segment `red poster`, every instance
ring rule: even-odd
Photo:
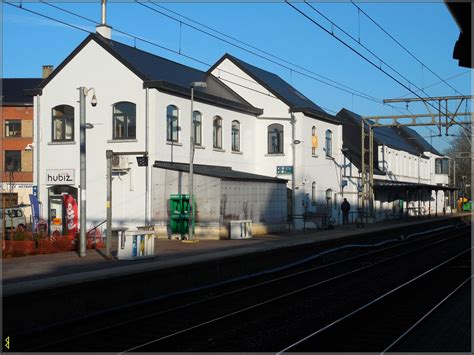
[[[63,195],[64,204],[66,211],[66,234],[70,236],[75,236],[78,230],[78,207],[76,202],[72,195],[68,194]]]

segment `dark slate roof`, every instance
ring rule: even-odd
[[[221,179],[222,180],[254,181],[260,182],[283,183],[287,184],[287,180],[273,177],[266,176],[232,170],[231,167],[214,166],[210,165],[193,164],[193,168],[194,174],[202,175]],[[153,167],[158,168],[189,173],[189,164],[185,163],[174,163],[163,161],[155,161]]]
[[[420,189],[427,188],[437,190],[456,190],[455,188],[446,186],[419,183],[395,181],[383,180],[374,179],[374,187],[379,188],[384,190],[387,189],[396,189],[400,190],[413,189]]]
[[[2,105],[27,106],[33,106],[33,97],[25,95],[24,90],[34,88],[38,86],[42,80],[41,78],[6,78],[2,80]]]
[[[207,71],[210,73],[222,62],[226,59],[230,60],[238,67],[245,72],[261,85],[271,92],[290,107],[293,112],[302,112],[312,116],[316,116],[334,123],[339,123],[335,117],[329,114],[311,100],[305,96],[296,89],[281,78],[278,75],[254,66],[229,54],[225,54],[222,58]]]
[[[414,145],[418,146],[421,152],[430,152],[437,155],[442,156],[444,156],[443,155],[424,139],[418,132],[411,128],[407,127],[400,127],[400,128],[406,135],[406,139],[413,143]]]
[[[156,88],[159,90],[190,97],[190,83],[199,81],[208,83],[206,88],[195,88],[194,93],[196,100],[208,102],[241,111],[257,114],[262,114],[262,110],[254,107],[228,87],[213,76],[207,73],[197,69],[183,65],[147,52],[110,39],[105,38],[98,34],[91,33],[71,54],[40,86],[42,88],[88,43],[93,40],[101,46],[144,81],[144,87]]]

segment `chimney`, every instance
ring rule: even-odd
[[[42,78],[45,79],[53,72],[54,68],[54,66],[52,65],[43,65],[42,68]]]
[[[106,25],[106,0],[101,0],[101,24],[97,26],[96,27],[96,32],[105,38],[110,39],[111,39],[111,32],[112,28],[111,27]]]

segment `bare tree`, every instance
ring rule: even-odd
[[[450,175],[450,183],[459,189],[459,195],[463,194],[471,197],[471,187],[472,165],[472,143],[471,145],[472,134],[470,130],[463,129],[459,128],[455,134],[450,147],[446,149],[444,153],[453,161],[452,165],[455,169],[456,181],[453,181],[454,175],[452,172]]]

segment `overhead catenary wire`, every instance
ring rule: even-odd
[[[181,48],[177,51],[147,40],[136,35],[131,34],[121,30],[114,28],[114,32],[120,33],[129,37],[136,41],[137,39],[145,43],[156,46],[160,48],[182,56],[195,61],[201,64],[206,66],[211,67],[211,64],[187,55],[182,52]],[[84,16],[78,14],[71,11],[50,3],[42,0],[41,3],[47,5],[56,9],[77,17],[98,25],[100,23]],[[219,70],[226,73],[240,78],[249,81],[248,79],[227,71],[219,68]],[[375,98],[374,97],[372,101],[383,104],[382,100]],[[369,95],[366,96],[354,94],[356,95],[370,100],[372,99]],[[242,86],[255,91],[257,90],[241,85]],[[172,18],[182,24],[183,22],[179,20]],[[330,109],[324,108],[325,109],[332,112],[336,112]],[[348,92],[340,88],[332,86],[338,89]],[[48,17],[49,19],[54,20],[54,18]],[[85,31],[91,33],[90,31],[84,30]],[[255,83],[255,80],[250,82]],[[21,7],[13,5],[18,8]],[[62,23],[66,25],[68,23]],[[262,92],[260,93],[268,95]],[[35,13],[41,15],[41,14],[34,12]]]
[[[291,7],[315,25],[327,33],[338,41],[353,52],[390,78],[404,88],[412,93],[421,100],[425,99],[412,90],[411,85],[412,85],[417,89],[428,95],[428,99],[431,97],[424,91],[414,84],[408,79],[401,74],[396,70],[390,67],[387,63],[383,61],[369,49],[362,44],[359,44],[370,53],[380,60],[380,64],[378,65],[347,43],[334,34],[304,12],[295,6],[287,0],[284,2]],[[403,80],[407,81],[408,85],[402,82],[391,74],[382,68],[381,63],[384,63],[388,67],[393,70],[399,75],[403,78]],[[345,33],[352,39],[356,41],[353,36],[349,34],[332,21],[319,12],[320,11],[311,6],[309,3],[305,2],[306,6],[307,5],[319,13],[329,21],[335,26]],[[426,100],[426,103],[442,114],[444,113],[435,106],[429,100]]]
[[[380,100],[370,95],[359,90],[353,88],[320,74],[296,64],[262,49],[243,41],[242,41],[235,37],[222,32],[204,24],[158,4],[152,1],[147,2],[157,7],[181,17],[193,23],[203,27],[230,39],[236,42],[276,59],[280,61],[288,64],[294,67],[305,71],[321,78],[335,84],[345,88],[349,90],[367,97],[370,97],[376,100]],[[158,10],[153,10],[169,18],[181,23],[183,22]],[[295,70],[290,68],[290,75]],[[137,2],[142,4],[142,2],[136,1]],[[287,66],[283,68],[288,69]],[[220,38],[214,37],[220,40]],[[279,65],[279,63],[273,63]],[[212,35],[207,33],[205,34]],[[267,60],[267,58],[263,58]]]
[[[391,39],[420,64],[422,65],[422,69],[425,68],[453,90],[460,95],[464,95],[455,88],[451,85],[444,79],[435,72],[408,49],[386,30],[376,21],[369,15],[359,6],[352,0],[350,0],[351,4],[357,8],[359,12],[363,14],[382,31]]]
[[[356,90],[348,87],[343,84],[338,83],[331,79],[324,78],[338,84],[333,84],[318,78],[312,75],[307,74],[301,71],[296,70],[292,68],[287,65],[280,63],[272,59],[266,57],[249,49],[225,39],[217,36],[211,33],[188,23],[186,23],[176,18],[156,9],[151,7],[144,3],[136,0],[135,2],[140,5],[162,15],[174,20],[187,26],[197,31],[205,34],[226,43],[239,49],[245,51],[254,55],[262,59],[266,60],[287,70],[292,71],[299,74],[303,76],[348,93],[361,97],[374,102],[381,103],[381,100]],[[315,74],[321,77],[323,77],[319,74]],[[305,69],[304,70],[309,72],[309,70]],[[347,88],[341,87],[343,86]]]

